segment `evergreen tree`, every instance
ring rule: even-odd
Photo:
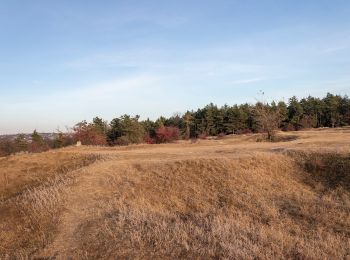
[[[43,137],[36,131],[38,130],[34,130],[31,136],[32,140],[32,142],[36,143],[40,145],[42,145],[44,140],[43,141]]]
[[[192,116],[190,112],[188,110],[183,117],[183,119],[185,123],[185,139],[189,139],[191,136],[191,130],[192,120]]]
[[[215,126],[215,112],[216,108],[213,103],[211,103],[205,107],[205,130],[208,135],[215,135],[217,134],[217,130]]]
[[[293,125],[296,130],[300,129],[302,125],[301,126],[301,121],[303,114],[303,109],[297,98],[294,95],[293,97],[289,99],[288,114],[289,122]]]
[[[135,143],[139,143],[143,140],[144,136],[145,133],[143,124],[139,121],[139,116],[137,115],[134,117],[130,117],[132,116],[126,114],[118,118],[113,119],[110,124],[110,129],[107,134],[109,143],[111,144],[115,144],[118,140],[122,138],[124,143],[127,142]]]
[[[93,123],[92,123],[94,128],[96,131],[97,132],[101,134],[106,134],[107,130],[107,122],[102,119],[98,117],[94,117],[96,118],[93,118]]]
[[[57,136],[54,140],[54,148],[61,148],[65,146],[65,141],[64,134],[60,132],[59,132]]]
[[[281,122],[280,126],[282,126],[282,124],[288,121],[288,109],[286,103],[283,101],[279,101],[277,105],[280,115],[280,122]]]

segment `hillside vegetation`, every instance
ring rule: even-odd
[[[37,154],[19,154],[0,159],[0,258],[34,258],[113,259],[117,258],[138,259],[209,259],[345,259],[350,256],[350,128],[336,128],[282,133],[278,133],[278,142],[257,142],[261,137],[257,134],[229,136],[211,140],[181,141],[172,144],[136,145],[121,147],[101,147],[93,146],[69,147]]]
[[[210,137],[222,137],[233,134],[265,133],[264,139],[275,141],[276,130],[290,131],[313,128],[350,126],[350,100],[348,96],[334,95],[329,93],[323,98],[309,97],[298,100],[295,96],[290,98],[287,103],[283,101],[275,102],[259,102],[255,104],[225,105],[220,107],[212,103],[196,110],[187,111],[183,114],[177,113],[167,118],[162,116],[155,120],[141,120],[139,115],[131,116],[126,114],[115,118],[109,122],[99,117],[93,118],[92,122],[82,121],[78,123],[67,133],[60,132],[51,134],[51,138],[40,134],[35,129],[32,135],[0,136],[0,157],[19,152],[40,152],[69,146],[79,141],[85,145],[114,146],[124,146],[130,144],[146,143],[151,144],[168,143],[178,140],[195,140]]]

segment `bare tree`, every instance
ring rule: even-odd
[[[261,103],[257,103],[255,107],[254,113],[255,115],[255,119],[257,123],[260,127],[263,132],[267,133],[267,140],[272,141],[275,139],[276,133],[281,121],[281,114],[279,110],[280,110],[278,106],[272,106],[267,103],[265,104]]]

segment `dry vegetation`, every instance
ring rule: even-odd
[[[105,258],[109,259],[124,258],[168,259],[172,258],[267,259],[347,259],[350,254],[350,129],[297,131],[291,134],[279,133],[278,142],[255,142],[260,136],[254,135],[225,137],[217,140],[201,140],[195,143],[189,141],[163,145],[138,145],[119,148],[75,147],[40,154],[18,155],[0,159],[0,258],[59,258],[88,259]]]

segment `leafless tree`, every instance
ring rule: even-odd
[[[267,133],[267,140],[272,141],[275,139],[276,133],[281,121],[281,114],[278,107],[276,106],[271,106],[268,104],[258,103],[255,107],[254,113],[255,115],[255,119],[257,123],[260,127],[263,132]]]

